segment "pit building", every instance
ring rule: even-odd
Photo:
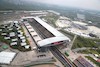
[[[66,44],[66,45],[69,44],[70,41],[71,41],[70,38],[67,37],[67,36],[64,35],[57,30],[48,24],[46,22],[42,21],[39,17],[23,17],[22,19],[23,19],[24,22],[26,22],[27,21],[27,23],[29,23],[31,26],[35,31],[38,35],[40,37],[40,40],[37,41],[36,43],[37,43],[37,45],[38,47],[49,47],[49,46],[55,46],[55,45],[63,45],[63,44]],[[35,34],[33,33],[32,37],[35,37],[33,36]],[[34,32],[34,31],[33,32]],[[31,33],[31,32],[30,32]],[[35,35],[36,36],[36,35]]]

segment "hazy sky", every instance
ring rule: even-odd
[[[36,1],[36,2],[49,3],[50,4],[62,5],[62,6],[78,7],[78,8],[86,8],[86,9],[100,10],[100,0],[33,0],[33,1]],[[28,0],[29,1],[29,0]],[[32,1],[32,0],[31,1]]]

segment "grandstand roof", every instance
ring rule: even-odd
[[[64,35],[58,31],[48,24],[40,19],[40,18],[37,17],[33,18],[37,21],[44,27],[49,31],[55,36],[58,37],[59,36],[63,37],[61,36],[65,37],[65,35]]]
[[[69,41],[71,41],[67,39],[69,38],[63,37],[52,37],[50,38],[49,38],[42,40],[38,42],[38,46],[42,47],[43,46],[47,46],[48,45],[49,47],[49,44],[56,42],[68,40]]]

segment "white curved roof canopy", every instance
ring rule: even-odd
[[[38,42],[38,46],[42,47],[43,46],[48,46],[46,45],[50,46],[48,45],[55,42],[63,41],[67,41],[65,40],[69,41],[71,40],[66,37],[50,37],[52,38],[48,38]]]
[[[40,19],[41,18],[35,17],[34,19],[44,27],[49,31],[55,36],[57,37],[60,36],[64,36],[65,38],[65,35],[64,35],[51,26],[45,22]]]
[[[55,42],[63,41],[67,40],[65,41],[70,41],[70,39],[64,35],[54,28],[45,22],[40,19],[41,18],[35,17],[34,19],[44,27],[54,35],[55,37],[48,38],[38,42],[38,44],[40,47],[44,46],[48,46],[46,45],[50,46],[48,45]]]

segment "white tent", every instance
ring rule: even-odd
[[[4,39],[10,39],[10,37],[4,37]]]
[[[26,42],[26,39],[22,39],[22,42]]]
[[[9,45],[14,46],[12,45],[17,45],[17,42],[13,42]]]
[[[18,34],[18,37],[22,37],[23,35],[22,34]]]
[[[16,35],[14,34],[16,33],[12,32],[10,33],[10,37],[12,37]]]
[[[23,36],[21,37],[19,38],[21,39],[25,39],[25,37]]]
[[[21,43],[21,46],[25,46],[26,45],[25,41],[24,43]]]
[[[18,24],[18,21],[14,21],[14,23]]]
[[[6,52],[2,51],[4,52],[0,52],[0,63],[3,64],[10,64],[14,57],[15,57],[16,53],[12,52]]]
[[[9,28],[9,30],[12,30],[12,28]]]
[[[3,30],[1,29],[0,29],[1,32]]]
[[[26,44],[25,49],[29,49],[29,47],[31,46],[27,45]]]
[[[0,35],[7,35],[7,33],[3,33]]]
[[[19,39],[16,38],[14,39],[11,40],[13,41],[17,41]]]

